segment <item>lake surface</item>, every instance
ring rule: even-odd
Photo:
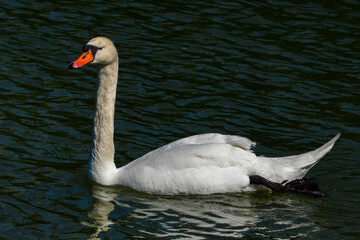
[[[345,0],[316,3],[307,0],[297,4],[285,1],[167,1],[152,3],[145,1],[109,1],[105,4],[100,1],[10,1],[2,2],[0,13],[1,38],[0,59],[1,63],[0,80],[0,239],[239,239],[360,239],[360,66],[360,5],[358,1]],[[81,47],[92,38],[100,35],[107,36],[113,40],[118,49],[120,60],[120,70],[116,106],[115,127],[116,165],[121,166],[160,146],[180,138],[200,133],[214,132],[241,135],[258,143],[254,150],[258,155],[281,156],[297,154],[315,149],[341,131],[342,136],[331,151],[307,175],[319,178],[321,187],[330,197],[318,198],[300,195],[265,192],[208,195],[204,196],[154,196],[119,187],[106,187],[95,184],[86,177],[86,169],[90,144],[95,103],[96,74],[95,67],[90,65],[75,71],[68,71],[67,65],[81,55]]]

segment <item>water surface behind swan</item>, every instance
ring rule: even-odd
[[[360,237],[359,182],[360,115],[359,94],[359,23],[360,5],[356,0],[330,1],[323,4],[308,2],[294,4],[289,1],[208,1],[201,3],[194,1],[166,1],[153,4],[143,1],[106,1],[74,1],[6,1],[1,8],[0,91],[2,97],[0,103],[0,231],[2,239],[127,239],[133,237],[149,239],[167,238],[226,239],[245,237],[249,239],[271,238],[284,239],[352,239]],[[78,71],[68,71],[66,66],[80,54],[82,45],[97,35],[105,35],[114,41],[120,54],[120,70],[115,125],[116,164],[123,165],[151,150],[179,138],[199,133],[214,132],[243,135],[259,143],[255,149],[259,155],[280,156],[302,153],[314,149],[341,131],[343,135],[334,148],[308,175],[319,177],[322,188],[329,194],[329,198],[314,198],[300,195],[274,194],[268,192],[227,194],[204,196],[182,196],[164,197],[147,195],[123,188],[99,186],[88,180],[85,172],[90,142],[96,82],[94,65]]]

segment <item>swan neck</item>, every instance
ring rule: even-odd
[[[116,90],[118,78],[118,58],[110,64],[106,65],[97,65],[97,71],[98,79],[97,88],[96,107],[94,119],[93,132],[92,146],[89,164],[89,169],[91,177],[98,182],[103,182],[104,176],[99,176],[111,169],[116,168],[114,162],[114,152],[115,152],[113,139],[114,135],[114,118],[116,94]]]

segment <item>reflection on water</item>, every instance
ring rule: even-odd
[[[102,188],[99,186],[94,186],[92,189],[93,204],[92,209],[88,214],[88,217],[94,221],[88,222],[82,221],[81,223],[85,226],[91,227],[96,229],[95,233],[91,235],[89,239],[100,239],[96,237],[98,237],[99,233],[108,231],[110,226],[115,223],[109,220],[109,214],[114,210],[117,203],[115,199],[117,195],[116,193],[110,193],[107,188]]]
[[[318,231],[318,229],[310,219],[309,215],[317,211],[309,203],[309,197],[300,198],[282,194],[273,196],[268,192],[249,193],[218,195],[192,196],[155,196],[139,193],[121,188],[111,188],[93,184],[92,189],[93,204],[91,210],[88,214],[89,220],[81,222],[85,226],[94,229],[89,239],[101,239],[102,233],[120,230],[126,236],[160,238],[170,237],[198,239],[211,238],[223,238],[228,239],[255,236],[267,237],[276,236],[280,239],[286,239],[290,237],[302,237],[302,231],[306,229],[307,234]],[[291,216],[296,214],[296,220]]]

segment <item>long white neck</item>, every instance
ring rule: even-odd
[[[89,162],[88,171],[89,177],[101,184],[109,184],[110,179],[116,169],[114,161],[114,143],[113,139],[114,133],[114,118],[116,94],[116,90],[118,78],[118,57],[115,61],[108,65],[98,65],[97,68],[98,80],[97,91],[96,108],[94,120],[92,144]]]

